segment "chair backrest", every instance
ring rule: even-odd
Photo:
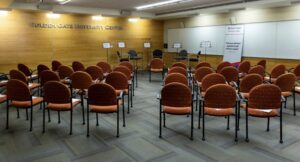
[[[117,71],[113,71],[112,73],[108,74],[108,76],[106,78],[105,83],[106,83],[112,86],[117,90],[124,90],[128,88],[128,80],[125,74],[122,73]]]
[[[84,90],[84,89],[88,89],[92,84],[93,83],[92,78],[88,73],[82,71],[78,71],[74,73],[70,76],[70,78],[72,81],[72,88]]]
[[[204,92],[206,92],[207,89],[212,86],[218,84],[226,84],[226,80],[224,76],[218,73],[211,73],[213,74],[209,74],[205,76],[202,80],[202,89],[200,89]]]
[[[137,52],[134,50],[129,50],[128,53],[129,58],[133,58],[138,56]]]
[[[127,80],[130,80],[131,78],[131,73],[130,69],[129,69],[125,66],[117,66],[116,69],[115,67],[113,71],[117,71],[123,73],[127,78]]]
[[[255,87],[250,91],[249,96],[248,103],[248,107],[252,108],[261,109],[277,109],[281,107],[281,91],[279,87],[275,85],[271,84],[262,84]]]
[[[9,75],[10,75],[10,79],[16,79],[22,81],[23,83],[28,84],[28,79],[23,72],[22,72],[18,70],[10,70]]]
[[[217,73],[218,73],[222,72],[220,71],[225,67],[232,66],[232,64],[231,63],[227,61],[222,61],[224,62],[219,63],[217,67],[217,71],[216,69]]]
[[[207,89],[205,95],[204,100],[205,98],[205,107],[217,108],[221,109],[228,108],[233,108],[235,107],[236,99],[236,92],[234,88],[228,85],[224,84],[216,84],[218,85],[214,85]]]
[[[101,84],[95,84],[89,87],[88,92],[88,103],[92,105],[108,106],[113,105],[117,105],[117,95],[115,90],[111,85],[103,83],[99,83]]]
[[[49,81],[60,81],[60,79],[58,75],[58,74],[53,71],[49,70],[44,70],[46,71],[41,72],[40,76],[40,80],[41,86],[44,86],[45,83]]]
[[[187,77],[188,72],[187,71],[187,70],[181,67],[173,67],[169,69],[168,74],[177,73],[179,73]]]
[[[285,92],[294,90],[295,85],[296,77],[294,74],[290,73],[285,73],[287,74],[283,74],[279,76],[276,80],[274,84],[278,86],[281,90],[283,92]]]
[[[56,60],[53,60],[51,64],[52,66],[52,70],[54,71],[58,71],[58,69],[62,64],[62,63]]]
[[[41,74],[41,73],[46,70],[50,70],[50,68],[43,64],[39,64],[37,67],[37,72],[39,79]]]
[[[103,70],[99,67],[94,65],[87,67],[85,71],[86,72],[91,76],[93,80],[98,80],[96,79],[102,80],[104,76]]]
[[[84,65],[80,62],[78,61],[73,61],[72,63],[72,67],[75,72],[78,71],[84,71],[85,69]]]
[[[181,68],[187,69],[187,65],[181,62],[175,62],[171,67],[171,68],[174,67],[183,67]]]
[[[69,88],[62,83],[57,81],[50,81],[46,83],[45,82],[44,89],[44,101],[48,103],[70,103],[71,101],[71,93]]]
[[[195,72],[195,78],[198,82],[202,82],[202,80],[205,76],[209,74],[214,73],[214,70],[212,68],[208,67],[202,67],[198,68]]]
[[[195,67],[196,70],[199,68],[203,67],[207,67],[211,68],[211,65],[207,62],[202,62],[198,63]]]
[[[239,78],[239,74],[238,70],[234,67],[230,66],[226,67],[225,67],[220,71],[220,75],[221,73],[225,78],[227,82],[233,82],[231,81],[237,82]]]
[[[123,61],[119,63],[120,66],[124,66],[127,67],[132,73],[134,70],[134,66],[128,61]]]
[[[191,91],[188,86],[185,85],[180,83],[171,83],[164,86],[161,92],[161,104],[165,106],[180,107],[190,107],[192,103],[192,95]]]
[[[19,68],[17,69],[26,75],[24,76],[31,76],[31,72],[29,68],[30,67],[28,67],[24,64],[19,63],[17,67]]]
[[[164,67],[164,65],[163,60],[158,58],[155,58],[151,60],[150,64],[150,68],[153,69],[163,69]]]
[[[106,62],[98,62],[97,65],[99,67],[103,70],[104,73],[110,73],[112,70],[110,64],[109,64]]]
[[[179,58],[180,57],[187,57],[188,55],[188,54],[187,50],[184,49],[182,50],[178,53]]]
[[[171,73],[173,74],[168,74],[164,81],[164,83],[165,85],[175,82],[181,83],[188,86],[188,81],[187,77],[182,74],[178,73]]]
[[[74,72],[72,68],[68,66],[62,65],[58,68],[58,72],[61,79],[64,79],[70,77]]]
[[[252,88],[258,85],[263,84],[263,77],[261,75],[253,73],[254,74],[249,74],[242,78],[244,79],[241,79],[240,84],[240,92],[247,93],[249,93]]]
[[[29,101],[31,99],[31,95],[29,87],[23,82],[19,80],[15,79],[11,79],[7,82],[6,87],[7,93],[6,91],[7,98],[8,100],[25,101]]]
[[[265,59],[261,60],[256,64],[259,65],[263,66],[264,69],[266,69],[266,60]]]
[[[276,78],[285,73],[286,69],[285,65],[281,64],[277,64],[279,65],[276,65],[272,68],[271,73],[271,78]]]
[[[244,61],[239,65],[238,70],[240,73],[246,73],[246,74],[249,72],[251,65],[252,64],[248,61]]]
[[[249,70],[248,74],[258,74],[263,77],[265,76],[265,68],[264,67],[260,65],[257,65],[253,67]]]
[[[163,53],[162,50],[158,49],[157,49],[153,51],[153,58],[162,58],[163,57]]]
[[[294,72],[294,74],[298,77],[300,77],[300,64],[299,64],[295,67]]]

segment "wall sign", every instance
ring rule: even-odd
[[[241,61],[242,51],[243,47],[244,35],[244,26],[242,25],[234,25],[232,26],[226,26],[225,33],[225,39],[224,54],[223,61],[228,61],[232,63],[236,63]]]
[[[31,23],[30,26],[34,28],[38,28],[53,29],[79,29],[96,30],[123,30],[123,27],[119,26],[109,25],[98,25],[80,24],[61,24],[43,23]]]

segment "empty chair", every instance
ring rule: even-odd
[[[181,49],[177,55],[177,57],[175,57],[176,62],[177,61],[184,60],[188,59],[188,54],[187,50],[183,49],[182,51]]]
[[[224,61],[220,63],[219,63],[216,70],[217,74],[218,72],[219,74],[224,67],[232,66],[232,64],[230,62]]]
[[[264,67],[260,65],[257,65],[251,68],[250,69],[248,73],[249,74],[258,74],[262,77],[266,76],[265,75],[265,68]]]
[[[56,60],[53,60],[51,64],[52,66],[52,71],[58,71],[58,69],[62,64],[62,63]]]
[[[127,77],[128,81],[129,88],[131,97],[131,99],[134,94],[134,85],[132,80],[133,80],[131,76],[132,76],[131,73],[130,69],[126,68],[128,67],[122,66],[118,66],[112,71],[117,71],[122,73]],[[131,101],[131,106],[132,108],[132,104],[133,104]]]
[[[112,113],[117,113],[117,135],[115,136],[119,137],[119,110],[121,105],[119,104],[122,103],[123,105],[123,109],[122,107],[123,113],[123,125],[125,128],[125,119],[124,102],[118,102],[123,100],[123,96],[121,92],[118,97],[115,90],[111,85],[103,83],[102,83],[100,84],[95,84],[89,87],[88,91],[87,108],[87,135],[89,138],[89,114],[90,112],[98,114],[99,113],[107,114]],[[97,126],[99,125],[98,120],[98,115],[96,115],[97,119]]]
[[[204,102],[202,110],[203,117],[202,118],[202,139],[204,142],[205,138],[205,117],[206,115],[220,117],[227,117],[227,130],[229,130],[229,126],[230,118],[231,115],[235,115],[235,141],[237,141],[237,118],[236,97],[236,92],[234,88],[228,85],[224,84],[216,84],[218,85],[214,85],[207,89],[207,90],[204,97]]]
[[[46,82],[51,81],[60,81],[60,79],[58,75],[58,74],[53,71],[49,70],[44,70],[46,71],[41,72],[40,77],[40,83],[42,87],[43,87]]]
[[[119,62],[119,66],[124,66],[128,68],[130,70],[131,74],[131,79],[133,83],[133,86],[135,81],[136,72],[133,65],[128,61],[124,61],[120,63]]]
[[[268,120],[267,127],[267,131],[269,131],[269,125],[271,116],[272,117],[280,117],[280,143],[283,143],[282,136],[282,110],[281,95],[281,91],[279,87],[275,85],[271,84],[262,84],[255,87],[250,91],[248,100],[246,100],[246,105],[244,105],[245,107],[246,115],[245,120],[246,118],[246,142],[249,142],[249,137],[248,132],[249,130],[248,125],[248,116],[263,118],[267,118]],[[278,111],[279,108],[279,113]]]
[[[105,77],[112,71],[111,66],[106,62],[98,62],[97,65],[99,67],[102,69]]]
[[[266,68],[266,61],[267,60],[263,59],[259,61],[258,61],[257,65],[261,65],[265,70]]]
[[[284,98],[285,96],[285,106],[286,108],[287,98],[293,96],[293,103],[294,117],[296,114],[295,95],[294,90],[295,85],[296,77],[294,74],[290,73],[286,73],[279,76],[274,83],[276,85],[281,89],[281,94]]]
[[[197,68],[206,67],[210,67],[211,69],[211,65],[207,62],[202,62],[198,63],[195,67],[195,70],[199,69]]]
[[[162,59],[163,57],[163,51],[159,49],[157,49],[153,51],[152,56],[154,58],[158,58]]]
[[[237,69],[231,66],[227,66],[229,67],[225,67],[220,71],[220,75],[221,73],[225,78],[228,84],[229,84],[235,87],[238,87],[237,83],[239,79],[239,73]]]
[[[199,68],[195,71],[194,80],[195,81],[197,86],[200,87],[201,87],[202,81],[202,80],[205,76],[209,74],[214,73],[213,69],[209,67],[201,67]]]
[[[187,70],[181,67],[173,67],[168,70],[168,74],[177,73],[179,73],[187,77],[188,75],[188,74]]]
[[[69,88],[62,83],[60,82],[54,81],[50,81],[44,84],[44,101],[46,105],[44,105],[43,114],[43,134],[45,131],[45,110],[50,110],[57,111],[59,116],[58,115],[59,124],[60,122],[60,112],[63,111],[70,111],[70,135],[72,134],[73,114],[73,108],[79,104],[80,104],[80,100],[78,99],[73,99],[71,93],[72,95],[72,93]]]
[[[263,84],[263,77],[261,75],[257,74],[250,74],[246,75],[242,80],[241,78],[240,85],[240,93],[242,96],[242,98],[246,98],[247,99],[249,97],[249,93],[253,87],[254,87],[258,85]]]
[[[24,64],[20,64],[22,63],[18,64],[18,70],[25,74],[25,76],[29,79],[27,80],[32,81],[38,79],[38,75],[34,74],[33,75],[34,70],[32,70]]]
[[[68,66],[62,65],[58,68],[58,73],[60,77],[60,79],[61,79],[63,83],[68,84],[69,84],[69,78],[74,72],[72,68]]]
[[[84,106],[84,95],[88,94],[87,93],[88,88],[92,85],[93,82],[91,76],[87,73],[82,71],[78,71],[74,73],[70,76],[71,82],[72,80],[71,88],[73,88],[77,90],[77,94],[79,94],[81,98],[82,116],[83,120],[83,124],[85,124]]]
[[[129,58],[127,57],[123,57],[121,53],[118,51],[117,50],[117,55],[119,59],[119,62],[128,61],[129,61]]]
[[[171,67],[171,68],[174,67],[181,67],[185,69],[187,69],[187,65],[181,62],[178,62],[174,63]]]
[[[122,91],[123,93],[123,95],[127,95],[128,96],[127,99],[128,109],[128,113],[130,113],[130,108],[129,110],[130,102],[132,102],[132,96],[128,93],[130,93],[129,88],[128,79],[125,74],[122,73],[117,71],[114,71],[108,75],[105,81],[105,83],[109,84],[110,85],[114,88],[118,96],[119,96]]]
[[[248,74],[249,71],[251,67],[251,63],[248,61],[244,61],[239,65],[238,69],[239,73],[239,77],[241,77],[241,78]]]
[[[291,69],[292,71],[292,73],[294,73],[296,77],[296,80],[299,81],[300,81],[300,65],[299,63],[296,67]]]
[[[151,82],[151,74],[154,73],[161,73],[162,75],[162,80],[164,77],[164,65],[163,60],[158,58],[155,58],[151,60],[149,67],[149,82]]]
[[[81,62],[77,61],[73,61],[75,62],[72,62],[72,67],[75,72],[78,71],[85,71],[85,67],[84,66]]]
[[[168,74],[165,79],[164,81],[164,85],[171,84],[169,83],[177,82],[185,85],[188,86],[188,81],[187,77],[186,77],[183,75],[179,73],[171,73],[173,74]]]
[[[10,128],[9,127],[9,108],[13,107],[17,108],[17,111],[19,111],[20,107],[22,109],[26,109],[26,113],[27,119],[28,121],[28,109],[30,109],[30,131],[32,131],[33,111],[33,107],[43,102],[43,98],[42,97],[38,97],[32,96],[32,95],[29,88],[27,84],[22,81],[15,79],[10,79],[7,83],[6,87],[7,89],[7,98],[6,121],[6,129]],[[19,117],[19,113],[18,112],[18,117]]]
[[[193,121],[193,108],[192,95],[191,91],[189,87],[183,84],[179,83],[171,83],[164,86],[161,92],[160,102],[159,117],[159,137],[162,138],[162,114],[163,116],[163,126],[166,127],[166,115],[164,114],[177,115],[190,115],[191,119],[191,132],[190,139],[193,140],[193,128],[194,130]]]
[[[274,83],[279,76],[285,73],[286,69],[286,67],[282,64],[277,64],[279,65],[275,65],[272,69],[270,74],[267,75],[270,75],[265,77],[265,81],[267,81],[271,83]]]
[[[46,70],[50,70],[50,68],[45,65],[41,64],[40,63],[37,67],[37,71],[38,77],[40,80],[40,76],[42,72]]]
[[[40,84],[36,83],[29,83],[28,79],[29,78],[25,76],[25,74],[20,71],[16,70],[12,70],[9,72],[10,78],[10,79],[14,79],[22,81],[24,83],[29,86],[29,89],[32,90],[40,87]]]
[[[92,80],[96,83],[103,80],[104,79],[104,75],[103,71],[100,67],[93,65],[94,66],[90,66],[86,68],[85,72],[87,72],[92,78]]]

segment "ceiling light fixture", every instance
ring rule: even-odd
[[[4,10],[0,10],[0,16],[7,16],[9,12],[10,11]]]
[[[47,17],[52,19],[56,19],[60,18],[60,14],[50,13],[49,14],[48,12]]]
[[[104,17],[102,15],[98,15],[96,16],[92,16],[92,20],[99,21],[103,20]]]
[[[138,18],[129,18],[128,21],[132,23],[134,23],[138,22]]]
[[[151,4],[140,6],[136,7],[137,10],[141,10],[150,9],[156,7],[161,7],[166,6],[173,5],[177,4],[182,3],[193,1],[194,0],[167,0],[169,1],[165,1]]]
[[[63,5],[70,2],[72,0],[56,0],[62,5]]]

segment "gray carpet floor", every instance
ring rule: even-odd
[[[190,119],[186,116],[175,116],[167,115],[166,120],[167,128],[162,129],[163,139],[158,138],[159,128],[159,105],[156,95],[161,90],[161,75],[153,75],[153,82],[149,83],[147,73],[139,73],[139,86],[136,90],[134,98],[134,104],[130,114],[126,114],[126,127],[120,127],[120,138],[116,138],[116,115],[112,114],[108,115],[104,114],[99,115],[99,125],[97,128],[95,114],[91,114],[90,119],[90,137],[86,138],[86,125],[82,125],[81,106],[75,107],[73,122],[73,135],[69,135],[69,112],[61,112],[62,123],[58,124],[56,111],[51,113],[52,121],[46,124],[46,132],[42,135],[42,111],[36,106],[34,110],[33,131],[29,133],[29,121],[26,121],[25,110],[21,110],[21,118],[17,120],[16,109],[12,108],[10,111],[10,126],[9,130],[5,130],[5,104],[0,105],[0,162],[21,161],[55,162],[62,161],[103,161],[107,162],[112,161],[186,161],[252,161],[300,161],[300,116],[292,116],[292,100],[289,99],[287,109],[284,110],[283,123],[284,144],[279,144],[279,118],[271,119],[270,128],[270,132],[266,132],[267,120],[263,119],[250,117],[249,124],[249,133],[250,143],[245,143],[245,122],[244,111],[241,111],[241,116],[239,136],[239,141],[234,143],[234,119],[230,123],[231,130],[226,130],[226,118],[206,117],[206,141],[202,141],[201,130],[197,129],[198,110],[195,114],[195,122],[194,141],[189,141],[190,127]],[[299,98],[296,104],[300,105]]]

